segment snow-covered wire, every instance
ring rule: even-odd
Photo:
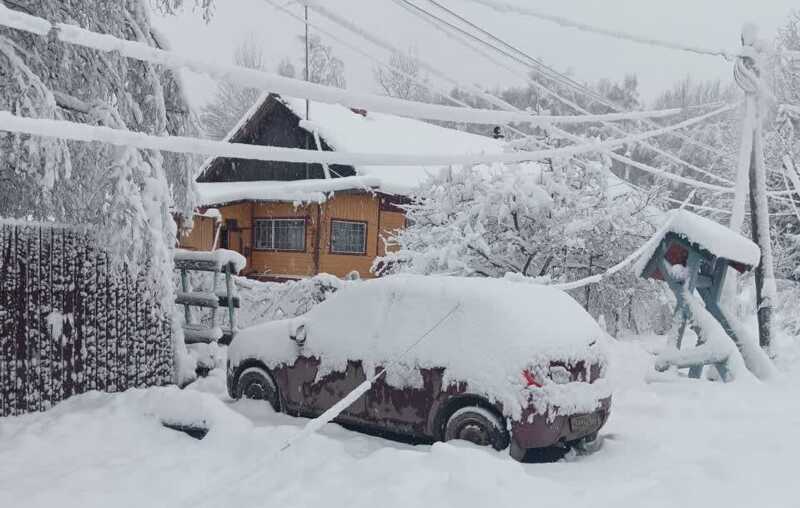
[[[418,84],[439,95],[442,99],[462,107],[472,107],[466,103],[455,98],[446,93],[433,90],[430,85],[425,83],[402,69],[392,66],[371,54],[360,47],[347,41],[319,25],[303,17],[298,15],[279,3],[272,0],[263,0],[269,5],[295,20],[306,25],[320,33],[364,57],[372,61],[376,64],[391,71],[399,74],[405,78]]]
[[[446,35],[492,62],[519,76],[541,91],[581,114],[590,114],[589,111],[551,89],[529,75],[522,75],[509,66],[497,61],[489,55],[452,34],[450,30],[454,31],[495,51],[508,58],[527,67],[539,70],[543,65],[531,57],[466,19],[443,6],[434,0],[427,0],[436,5],[496,40],[522,54],[525,60],[513,55],[481,38],[445,20],[407,0],[391,0],[395,3],[423,21],[431,22]],[[676,156],[650,143],[640,142],[642,146],[672,161],[719,182],[732,185],[731,181],[725,178],[714,174]],[[676,132],[672,134],[691,144],[699,145],[703,148],[713,151],[717,155],[724,157],[718,150],[683,134]],[[628,135],[627,131],[615,124],[603,122],[605,126],[623,135]],[[579,87],[578,91],[593,98],[596,94],[591,93],[586,87]],[[526,60],[536,62],[536,66],[531,66]],[[657,125],[653,122],[648,122],[652,127]],[[699,105],[699,109],[710,105]],[[524,139],[517,142],[525,142]],[[576,87],[568,84],[567,86]]]
[[[386,62],[366,51],[361,47],[347,41],[328,30],[295,13],[273,0],[263,0],[268,4],[295,20],[309,27],[355,52],[372,61],[383,68],[400,75],[412,82],[447,101],[462,107],[475,109],[472,105],[453,97],[445,91],[435,89],[430,83],[415,76],[398,67]],[[459,88],[464,87],[459,82],[451,78],[434,67],[420,60],[420,66],[455,86]],[[354,33],[360,36],[369,38],[365,39],[391,52],[400,53],[399,49],[387,42],[369,34]],[[510,124],[507,124],[507,128],[521,137],[526,137],[529,135]],[[358,28],[344,25],[344,28],[352,32]],[[335,22],[344,21],[337,18]]]
[[[521,14],[557,24],[563,27],[574,28],[582,31],[651,46],[711,56],[722,57],[730,62],[740,55],[738,51],[708,48],[686,44],[682,42],[671,41],[633,34],[619,30],[613,30],[588,24],[557,15],[549,14],[541,10],[497,0],[466,0],[471,2],[481,4],[499,12]]]
[[[186,68],[218,78],[229,80],[241,85],[262,89],[289,96],[366,109],[401,116],[433,120],[483,124],[503,124],[513,122],[524,122],[542,125],[556,123],[571,124],[604,121],[633,120],[647,118],[664,118],[681,114],[684,110],[677,108],[666,110],[596,115],[552,116],[536,115],[528,112],[470,109],[411,101],[366,93],[360,93],[286,77],[264,71],[183,56],[173,52],[152,47],[139,42],[125,40],[110,35],[93,32],[73,25],[61,23],[50,24],[50,30],[43,32],[46,20],[11,10],[0,3],[0,25],[44,36],[50,34],[60,41],[104,52],[116,52],[123,56],[176,69]]]
[[[659,169],[634,160],[619,154],[609,149],[604,152],[610,157],[622,163],[661,178],[667,179],[673,181],[696,188],[701,188],[723,194],[731,194],[735,192],[734,187],[725,187],[696,180]],[[580,144],[585,142],[585,138],[576,135],[555,127],[551,127],[551,131],[554,135]]]
[[[312,150],[233,143],[179,136],[157,136],[136,132],[59,120],[20,117],[7,111],[0,111],[0,130],[40,136],[87,142],[99,141],[114,145],[201,155],[267,161],[347,165],[352,166],[372,165],[377,166],[443,166],[457,164],[466,165],[477,164],[527,162],[608,150],[617,147],[702,122],[712,115],[720,114],[734,106],[727,106],[716,111],[667,127],[622,138],[546,150],[497,153],[460,154],[430,154],[426,155],[357,153]]]

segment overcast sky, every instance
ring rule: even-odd
[[[438,0],[449,7],[560,71],[568,72],[582,83],[605,78],[620,80],[627,73],[638,74],[643,99],[650,101],[659,92],[687,75],[702,79],[730,79],[731,64],[718,57],[700,56],[677,51],[650,47],[566,28],[523,15],[500,13],[466,0]],[[529,5],[550,13],[606,28],[712,48],[736,49],[742,24],[750,20],[759,26],[763,37],[772,39],[792,9],[800,9],[799,0],[521,0],[510,0],[521,5]],[[303,31],[302,24],[276,10],[263,0],[216,0],[216,12],[211,22],[206,24],[199,13],[189,7],[177,16],[158,17],[154,21],[169,37],[176,52],[221,61],[231,61],[234,48],[245,36],[252,35],[263,47],[268,64],[274,68],[281,59],[287,56],[299,64],[303,49],[297,38]],[[388,0],[332,0],[326,3],[341,16],[404,49],[415,46],[420,56],[459,81],[476,83],[489,87],[521,84],[519,66],[514,73],[472,52]],[[377,91],[372,74],[373,63],[332,41],[328,41],[346,64],[348,88],[361,91]],[[200,105],[213,95],[215,83],[207,77],[187,75],[188,94],[195,105]],[[312,12],[312,20],[384,60],[388,54]],[[426,0],[413,0],[420,6],[431,7]],[[292,3],[289,8],[300,14],[302,8]]]

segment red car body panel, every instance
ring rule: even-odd
[[[374,382],[372,388],[337,417],[336,422],[399,436],[403,436],[427,442],[443,439],[443,431],[447,418],[454,408],[478,404],[494,410],[500,415],[507,414],[502,405],[470,391],[467,382],[443,384],[444,369],[419,369],[423,382],[421,387],[398,387],[388,384],[383,376]],[[365,381],[366,375],[360,361],[349,361],[345,372],[332,372],[317,380],[320,361],[316,358],[299,356],[293,365],[281,365],[269,370],[261,365],[272,377],[279,389],[281,410],[294,416],[315,417],[334,405]],[[594,411],[598,425],[594,428],[572,429],[569,415],[548,415],[547,408],[537,408],[532,402],[521,408],[521,417],[510,421],[511,438],[523,449],[541,448],[574,441],[596,433],[606,422],[610,413],[611,397],[598,400],[599,407]],[[574,382],[593,383],[601,377],[600,365],[592,365],[587,373],[583,362],[570,366],[562,362],[552,363],[567,367]],[[239,373],[246,368],[255,365],[257,361],[253,359],[228,368],[228,391],[233,398]]]

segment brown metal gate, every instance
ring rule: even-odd
[[[17,221],[0,221],[0,416],[43,410],[72,395],[92,390],[113,392],[138,387],[172,383],[173,363],[170,323],[155,301],[144,294],[145,282],[143,276],[133,277],[124,270],[111,270],[107,255],[95,247],[87,234],[77,229]]]

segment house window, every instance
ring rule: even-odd
[[[337,254],[349,254],[366,255],[366,247],[367,227],[366,223],[349,221],[333,220],[331,223],[331,252]]]
[[[254,244],[256,249],[263,250],[298,251],[305,251],[305,219],[261,219],[255,221],[254,236]]]

